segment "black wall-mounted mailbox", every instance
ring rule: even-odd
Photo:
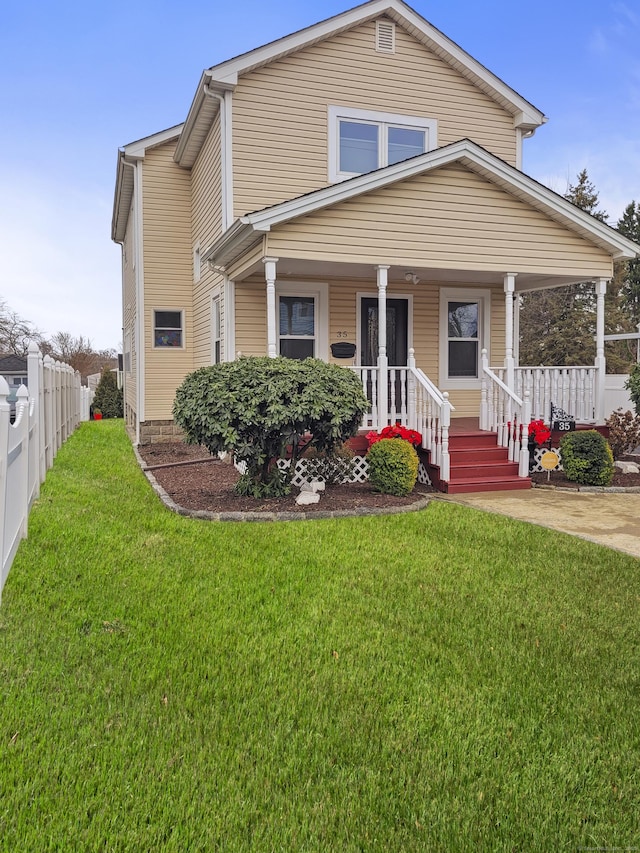
[[[342,341],[331,344],[331,352],[334,358],[345,359],[354,358],[356,351],[356,345],[352,343]]]

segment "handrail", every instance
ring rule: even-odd
[[[430,452],[430,459],[433,464],[439,466],[441,481],[448,482],[450,475],[449,433],[451,412],[455,410],[449,401],[447,392],[441,392],[420,368],[416,368],[414,350],[410,348],[408,362],[409,392],[408,408],[409,416],[409,427],[418,431],[422,437],[422,447]]]
[[[482,368],[482,392],[480,410],[480,429],[496,431],[499,445],[508,448],[509,460],[519,463],[519,476],[524,477],[528,476],[529,468],[528,427],[531,420],[531,404],[528,390],[524,391],[523,399],[516,395],[488,365],[487,349],[483,349],[481,354]]]

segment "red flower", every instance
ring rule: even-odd
[[[546,426],[543,420],[534,420],[529,423],[528,430],[528,435],[532,438],[539,447],[547,443],[551,437],[551,432],[550,428]]]
[[[394,425],[385,427],[380,432],[370,431],[366,436],[369,448],[373,444],[383,439],[396,438],[408,441],[414,446],[418,446],[422,440],[421,434],[415,430],[404,427],[398,423]]]

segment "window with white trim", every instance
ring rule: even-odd
[[[326,284],[298,283],[288,283],[283,286],[276,284],[277,340],[278,354],[287,358],[301,359],[312,357],[328,359],[328,289]]]
[[[481,349],[488,348],[490,315],[490,292],[486,290],[454,289],[442,288],[440,302],[441,331],[440,340],[440,387],[477,388],[481,377]]]
[[[279,354],[288,358],[301,359],[315,356],[316,348],[316,297],[312,295],[301,295],[297,296],[281,295],[278,299],[278,322]]]
[[[424,118],[333,106],[329,106],[329,180],[335,182],[403,161],[437,147],[437,121]]]
[[[154,348],[181,348],[183,345],[183,310],[154,310]]]

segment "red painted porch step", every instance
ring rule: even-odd
[[[521,490],[531,488],[531,478],[518,477],[518,463],[509,461],[507,449],[498,445],[496,433],[473,430],[468,432],[450,434],[449,440],[450,462],[450,475],[448,483],[440,482],[438,467],[428,464],[428,469],[434,483],[440,490],[450,494],[455,494],[490,491]]]

